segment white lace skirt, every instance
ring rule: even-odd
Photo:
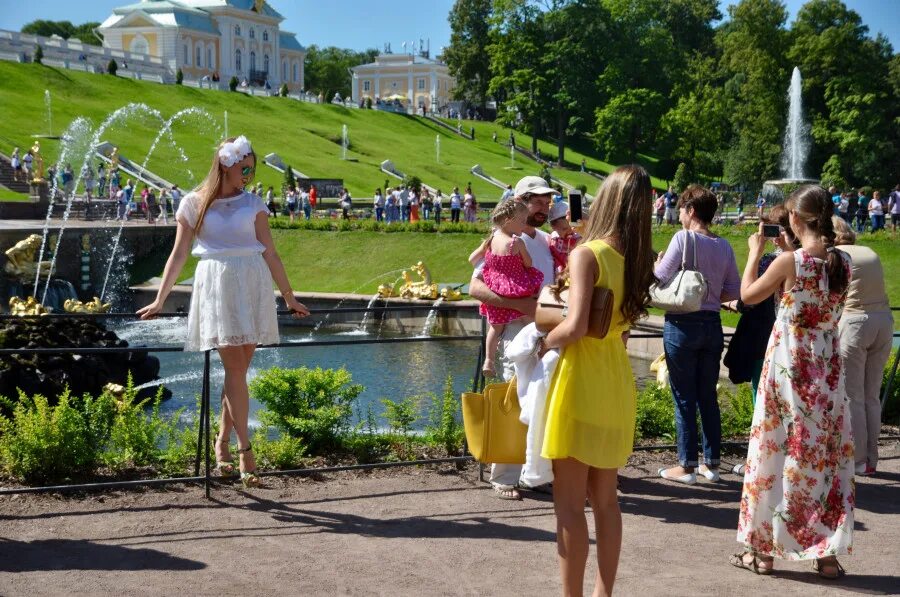
[[[203,351],[223,346],[274,344],[279,342],[279,336],[275,300],[271,274],[261,254],[255,253],[251,255],[229,256],[219,256],[201,259],[196,266],[188,322],[188,331],[185,351]]]

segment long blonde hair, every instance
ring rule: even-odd
[[[231,137],[224,140],[217,146],[209,172],[203,180],[194,190],[198,195],[200,200],[200,208],[196,226],[193,228],[196,235],[201,229],[206,214],[213,201],[220,197],[224,175],[225,166],[222,165],[219,159],[219,150],[227,143],[234,142],[237,137]],[[255,153],[252,149],[248,155],[252,156],[255,167],[257,159]]]
[[[615,237],[620,238],[620,247],[625,258],[624,279],[624,294],[622,298],[621,313],[627,324],[632,325],[646,315],[650,297],[649,288],[656,280],[654,273],[655,254],[653,250],[650,225],[652,209],[651,193],[652,189],[650,178],[645,169],[638,165],[626,165],[617,169],[607,177],[601,185],[591,207],[582,242]],[[560,282],[568,275],[566,271]]]

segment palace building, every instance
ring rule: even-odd
[[[172,72],[181,69],[185,77],[196,79],[217,75],[225,83],[233,76],[250,84],[263,85],[267,82],[275,90],[284,82],[292,92],[304,88],[304,64],[305,52],[293,33],[279,29],[284,17],[263,0],[144,0],[114,9],[112,14],[98,28],[104,47],[162,58]]]
[[[446,106],[451,99],[456,80],[449,73],[447,65],[438,60],[430,58],[426,52],[417,53],[383,53],[377,56],[374,63],[357,66],[350,69],[352,73],[352,98],[355,103],[367,98],[391,101],[397,99],[406,107],[420,110],[424,107],[429,111],[437,112]]]

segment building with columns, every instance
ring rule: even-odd
[[[225,83],[233,76],[261,86],[267,81],[275,90],[284,82],[292,92],[303,89],[305,52],[293,33],[281,30],[279,25],[285,19],[264,0],[144,0],[118,8],[98,28],[104,47],[162,58],[172,73],[181,69],[185,77],[197,79],[216,74]]]
[[[437,112],[446,106],[452,97],[452,92],[455,86],[455,80],[449,73],[447,65],[423,55],[383,53],[376,57],[375,62],[351,68],[352,78],[351,86],[353,102],[357,103],[365,98],[388,100],[394,98],[400,99],[407,108],[412,107],[419,111],[423,107],[430,111]]]

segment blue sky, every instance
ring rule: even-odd
[[[385,42],[390,42],[394,51],[400,52],[402,42],[430,38],[433,54],[449,43],[450,32],[446,17],[454,0],[389,0],[385,1],[353,0],[270,0],[270,4],[286,17],[283,27],[297,33],[301,45],[335,46],[360,50],[373,47],[381,49]],[[0,29],[17,30],[34,19],[69,20],[76,24],[90,20],[103,21],[114,7],[128,4],[133,0],[0,0]],[[880,30],[888,36],[896,53],[900,48],[900,0],[845,0],[846,4],[858,12],[873,35]],[[792,20],[805,0],[787,0]],[[722,12],[727,13],[724,7],[732,2],[724,0]]]

